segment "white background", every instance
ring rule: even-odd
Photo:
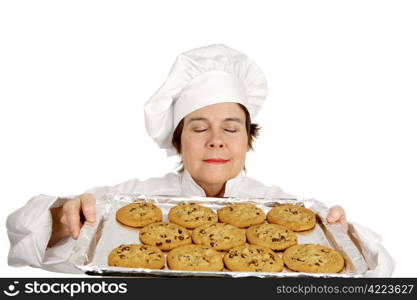
[[[0,276],[66,276],[29,267],[15,268],[7,266],[8,240],[5,225],[7,216],[37,194],[62,195],[78,194],[92,187],[117,184],[132,178],[144,179],[174,171],[178,158],[168,159],[145,133],[142,105],[162,85],[177,55],[184,51],[214,43],[222,43],[246,53],[260,65],[268,79],[270,93],[262,111],[256,121],[263,127],[261,135],[247,161],[248,175],[270,185],[279,185],[286,191],[301,197],[313,197],[329,205],[343,205],[349,219],[369,227],[383,236],[383,244],[397,262],[394,276],[417,276],[415,255],[417,148],[416,144],[417,60],[417,6],[415,1],[211,1],[2,1],[0,5],[0,126],[1,133],[0,160],[1,211],[0,242]]]

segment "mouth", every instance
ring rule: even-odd
[[[224,164],[230,161],[228,160],[226,160],[218,158],[209,158],[211,159],[207,159],[203,160],[204,162],[212,164]]]

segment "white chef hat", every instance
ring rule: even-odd
[[[167,155],[171,156],[177,153],[171,142],[175,128],[186,115],[200,108],[213,104],[227,102],[235,102],[244,105],[248,110],[252,119],[257,115],[267,95],[267,84],[265,76],[261,69],[249,58],[245,54],[221,44],[216,44],[190,50],[178,56],[165,82],[145,104],[144,108],[145,114],[145,125],[148,133],[161,148],[167,150]]]

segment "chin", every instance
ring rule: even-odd
[[[219,176],[214,175],[210,175],[208,176],[204,176],[202,179],[202,181],[206,182],[208,184],[222,184],[226,182],[229,178],[223,175],[217,175]]]
[[[212,171],[208,171],[205,175],[201,177],[202,180],[207,183],[212,184],[222,184],[238,175],[232,175],[231,172],[224,172]]]

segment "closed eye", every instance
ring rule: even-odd
[[[226,132],[234,133],[238,131],[237,130],[225,129]]]
[[[197,132],[203,132],[207,130],[205,129],[195,129],[192,131]]]

